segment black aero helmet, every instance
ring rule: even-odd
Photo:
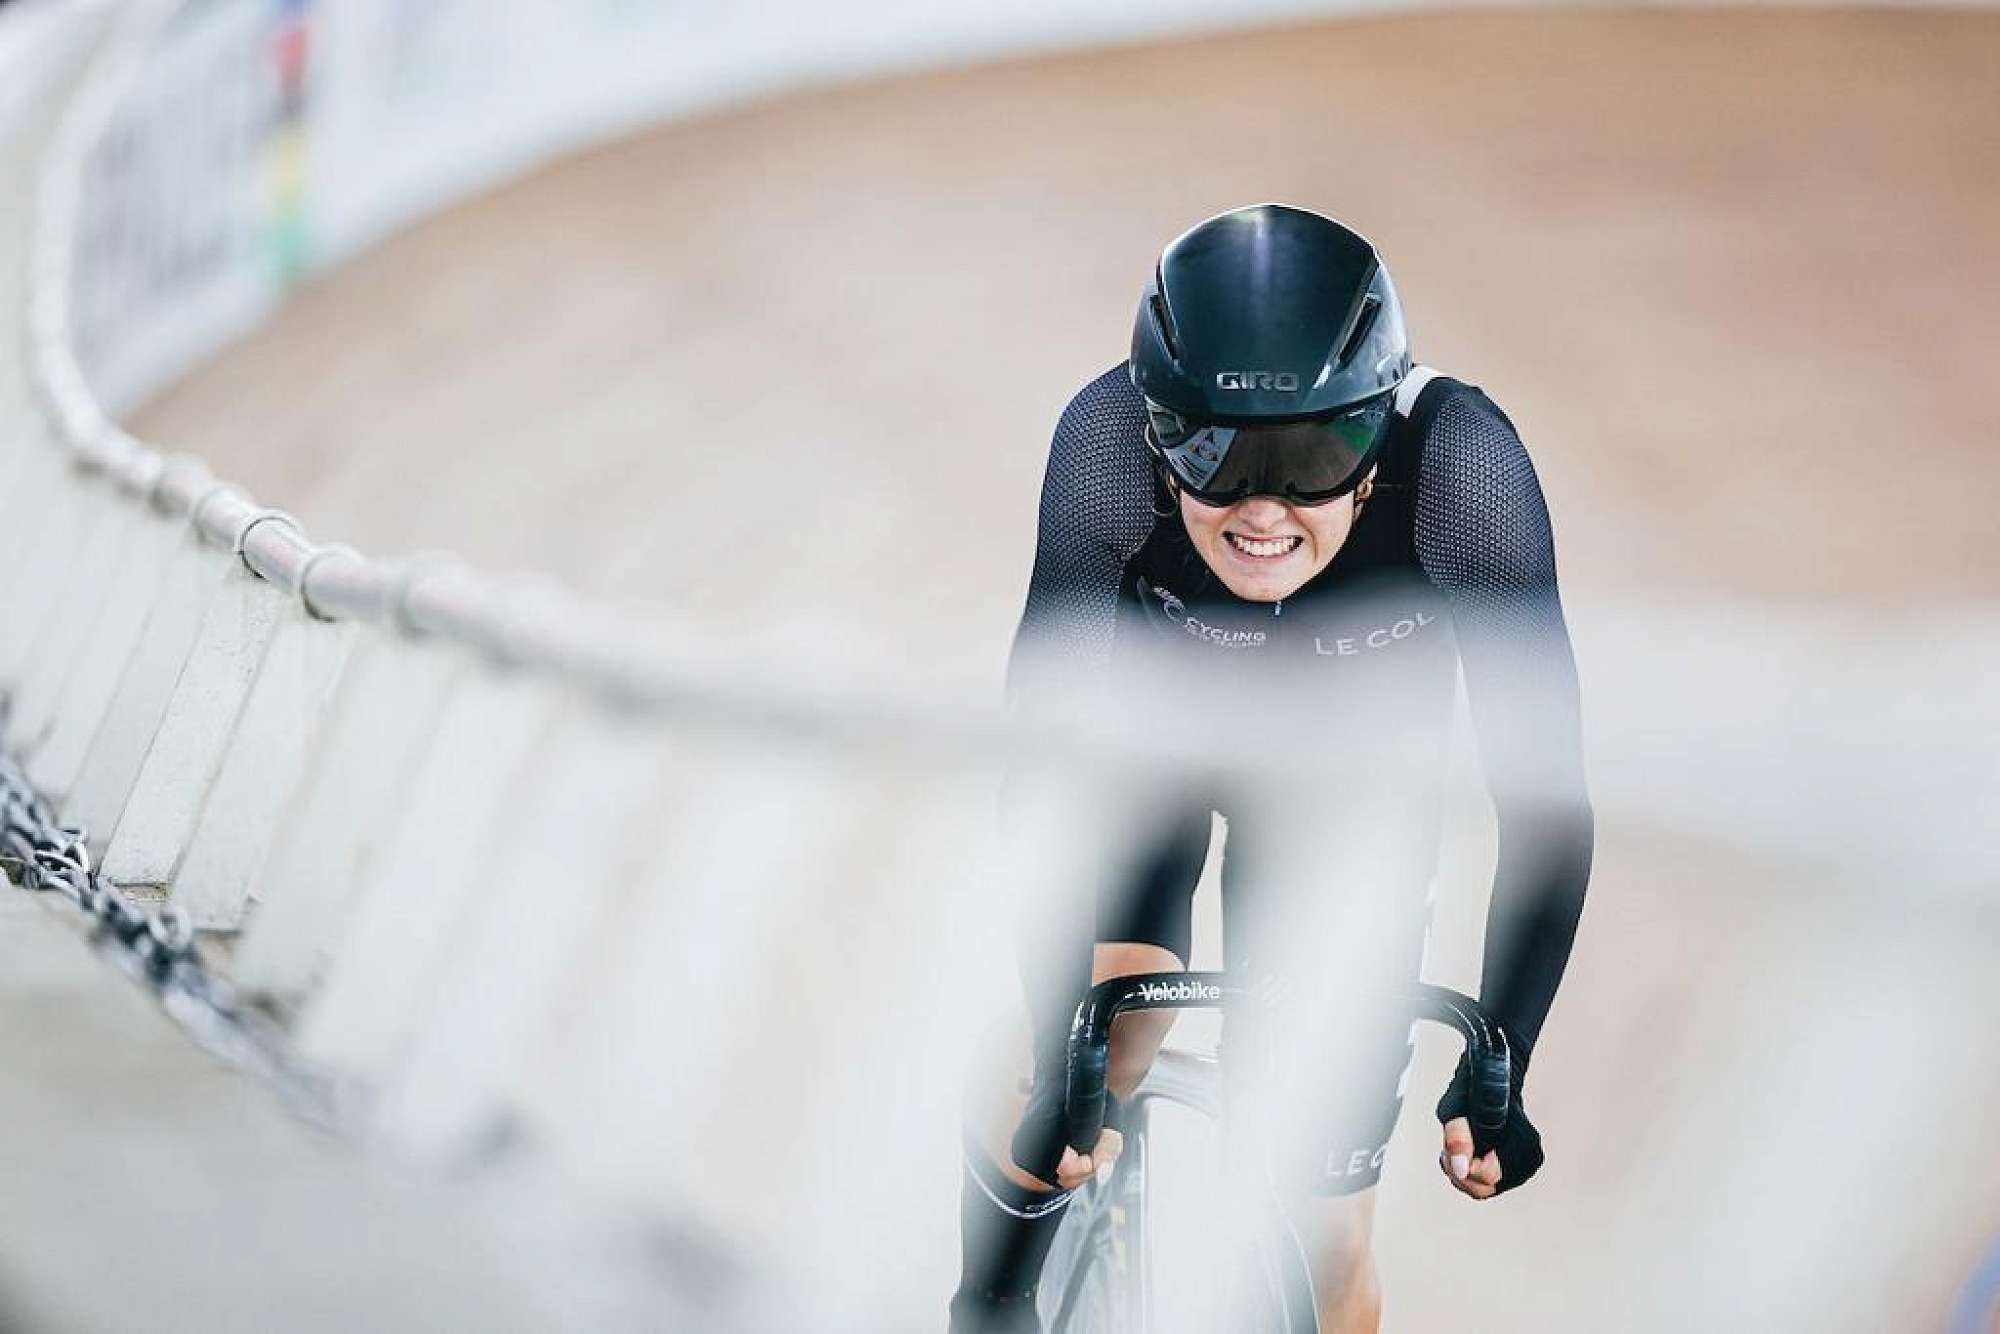
[[[1208,504],[1227,504],[1251,494],[1271,494],[1298,504],[1318,504],[1352,490],[1365,475],[1386,430],[1393,393],[1411,367],[1404,317],[1389,275],[1370,241],[1325,216],[1285,205],[1264,204],[1223,213],[1194,227],[1167,246],[1139,303],[1130,358],[1131,380],[1147,401],[1150,444],[1181,488]]]

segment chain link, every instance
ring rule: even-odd
[[[127,901],[93,866],[84,829],[63,825],[13,758],[0,752],[0,862],[21,887],[30,891],[58,893],[91,918],[93,938],[106,948],[122,951],[126,961],[157,987],[177,986],[233,1009],[234,1000],[219,989],[219,981],[208,974],[195,951],[193,926],[185,911],[174,905],[149,913]]]
[[[83,828],[64,825],[12,755],[0,748],[0,869],[24,890],[61,895],[86,917],[94,947],[157,993],[165,1011],[213,1053],[274,1081],[302,1110],[322,1120],[332,1120],[330,1084],[291,1061],[276,1031],[247,1013],[232,987],[200,958],[192,918],[177,904],[149,910],[131,902],[94,866]]]

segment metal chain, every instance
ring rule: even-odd
[[[193,921],[178,904],[150,911],[130,902],[93,864],[84,829],[63,825],[14,757],[0,748],[0,869],[25,891],[60,894],[87,917],[92,945],[156,993],[167,1013],[210,1051],[274,1082],[307,1113],[331,1121],[331,1086],[290,1059],[276,1030],[249,1014],[228,982],[213,972],[199,955]]]

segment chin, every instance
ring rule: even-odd
[[[1307,582],[1309,574],[1294,577],[1288,573],[1274,572],[1270,575],[1246,577],[1240,573],[1215,571],[1223,584],[1234,595],[1246,601],[1262,603],[1274,603],[1289,597]]]

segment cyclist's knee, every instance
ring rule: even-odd
[[[1373,1248],[1374,1189],[1343,1196],[1315,1196],[1297,1206],[1302,1215],[1297,1220],[1308,1244],[1317,1289],[1324,1295],[1341,1294],[1350,1304],[1365,1306],[1376,1300],[1378,1279]]]
[[[1107,1085],[1112,1095],[1122,1101],[1131,1101],[1147,1074],[1166,1036],[1167,1025],[1159,1025],[1156,1030],[1127,1031],[1121,1035],[1116,1026],[1143,1016],[1126,1014],[1115,1021],[1107,1075]]]
[[[1155,972],[1184,971],[1185,965],[1172,951],[1155,944],[1132,941],[1097,942],[1093,950],[1092,981],[1097,984],[1112,978]]]

